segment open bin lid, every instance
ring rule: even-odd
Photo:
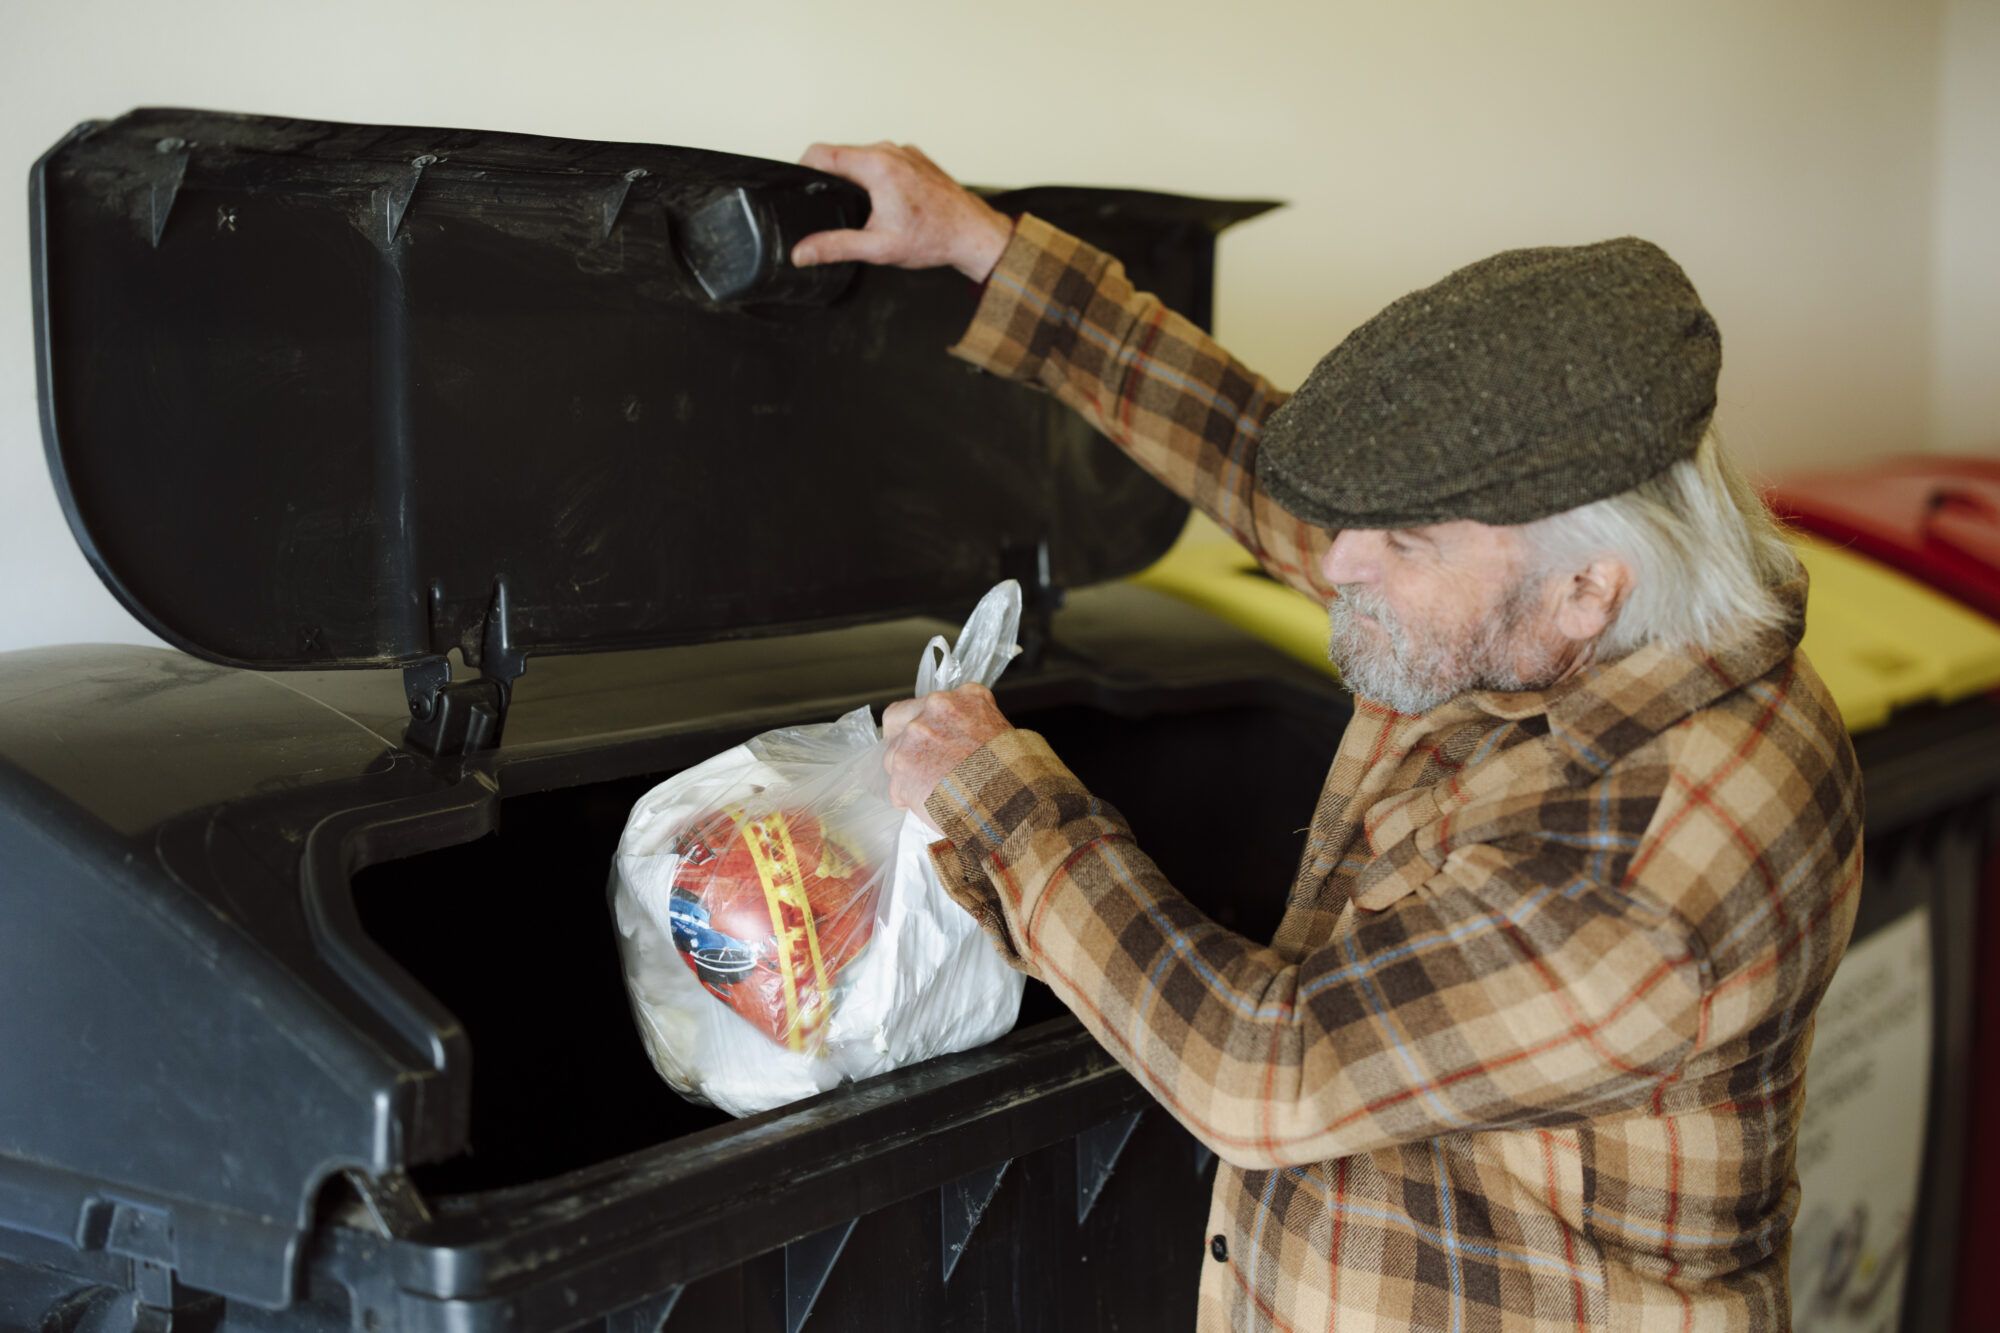
[[[38,371],[49,466],[76,538],[113,593],[155,634],[198,657],[261,668],[408,666],[459,648],[474,665],[498,643],[512,656],[662,645],[861,621],[967,604],[1000,576],[1022,575],[1059,589],[1142,569],[1174,540],[1185,507],[1059,405],[947,358],[975,303],[971,287],[951,272],[792,270],[784,257],[800,234],[865,219],[866,195],[848,183],[794,166],[704,151],[465,131],[342,125],[180,110],[144,110],[79,128],[37,163],[31,180]],[[1268,206],[1106,190],[1038,188],[1013,201],[1120,253],[1138,281],[1198,320],[1209,310],[1215,232]]]

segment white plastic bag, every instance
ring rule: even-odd
[[[831,723],[767,732],[661,783],[635,804],[614,858],[610,889],[627,984],[637,1022],[656,1069],[677,1092],[742,1116],[941,1054],[984,1044],[1012,1029],[1024,979],[1002,962],[972,918],[952,903],[930,866],[926,847],[936,837],[920,817],[889,804],[880,732],[864,707]],[[976,681],[992,686],[1018,649],[1021,588],[1009,579],[983,597],[953,648],[939,635],[923,649],[917,695]]]

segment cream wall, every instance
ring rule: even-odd
[[[0,646],[145,637],[91,576],[65,530],[41,462],[34,404],[21,182],[33,158],[75,122],[151,103],[671,142],[789,158],[813,138],[915,140],[960,175],[988,183],[1087,182],[1288,198],[1292,208],[1233,232],[1222,248],[1218,325],[1237,352],[1289,385],[1344,332],[1392,297],[1496,248],[1640,233],[1663,243],[1687,267],[1721,322],[1726,350],[1720,421],[1754,468],[1768,472],[1926,446],[1937,414],[1957,433],[1973,402],[1958,386],[1995,357],[1991,307],[1944,313],[1953,280],[1933,259],[1978,246],[1958,223],[1992,207],[1953,186],[1951,226],[1939,225],[1938,146],[1945,83],[1993,92],[1995,53],[1941,60],[1943,22],[1991,31],[1992,0],[1782,0],[1607,4],[1600,0],[1192,3],[843,4],[769,0],[757,4],[434,2],[0,0],[0,159],[17,195],[0,222]],[[1981,151],[1947,135],[1946,164],[1956,171]]]
[[[1940,88],[1932,386],[1934,443],[1941,449],[2000,454],[2000,0],[1946,0],[1943,22],[1943,53]]]

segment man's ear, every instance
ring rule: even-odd
[[[1630,589],[1631,573],[1623,561],[1603,555],[1577,571],[1560,587],[1555,613],[1556,627],[1566,637],[1579,643],[1594,641],[1610,626]]]

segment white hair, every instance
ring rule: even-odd
[[[1714,648],[1726,633],[1777,627],[1787,615],[1773,589],[1799,573],[1799,562],[1759,494],[1709,432],[1692,455],[1626,492],[1524,525],[1531,567],[1546,576],[1567,576],[1608,554],[1627,566],[1632,584],[1598,645],[1600,657],[1616,657],[1648,644]]]

